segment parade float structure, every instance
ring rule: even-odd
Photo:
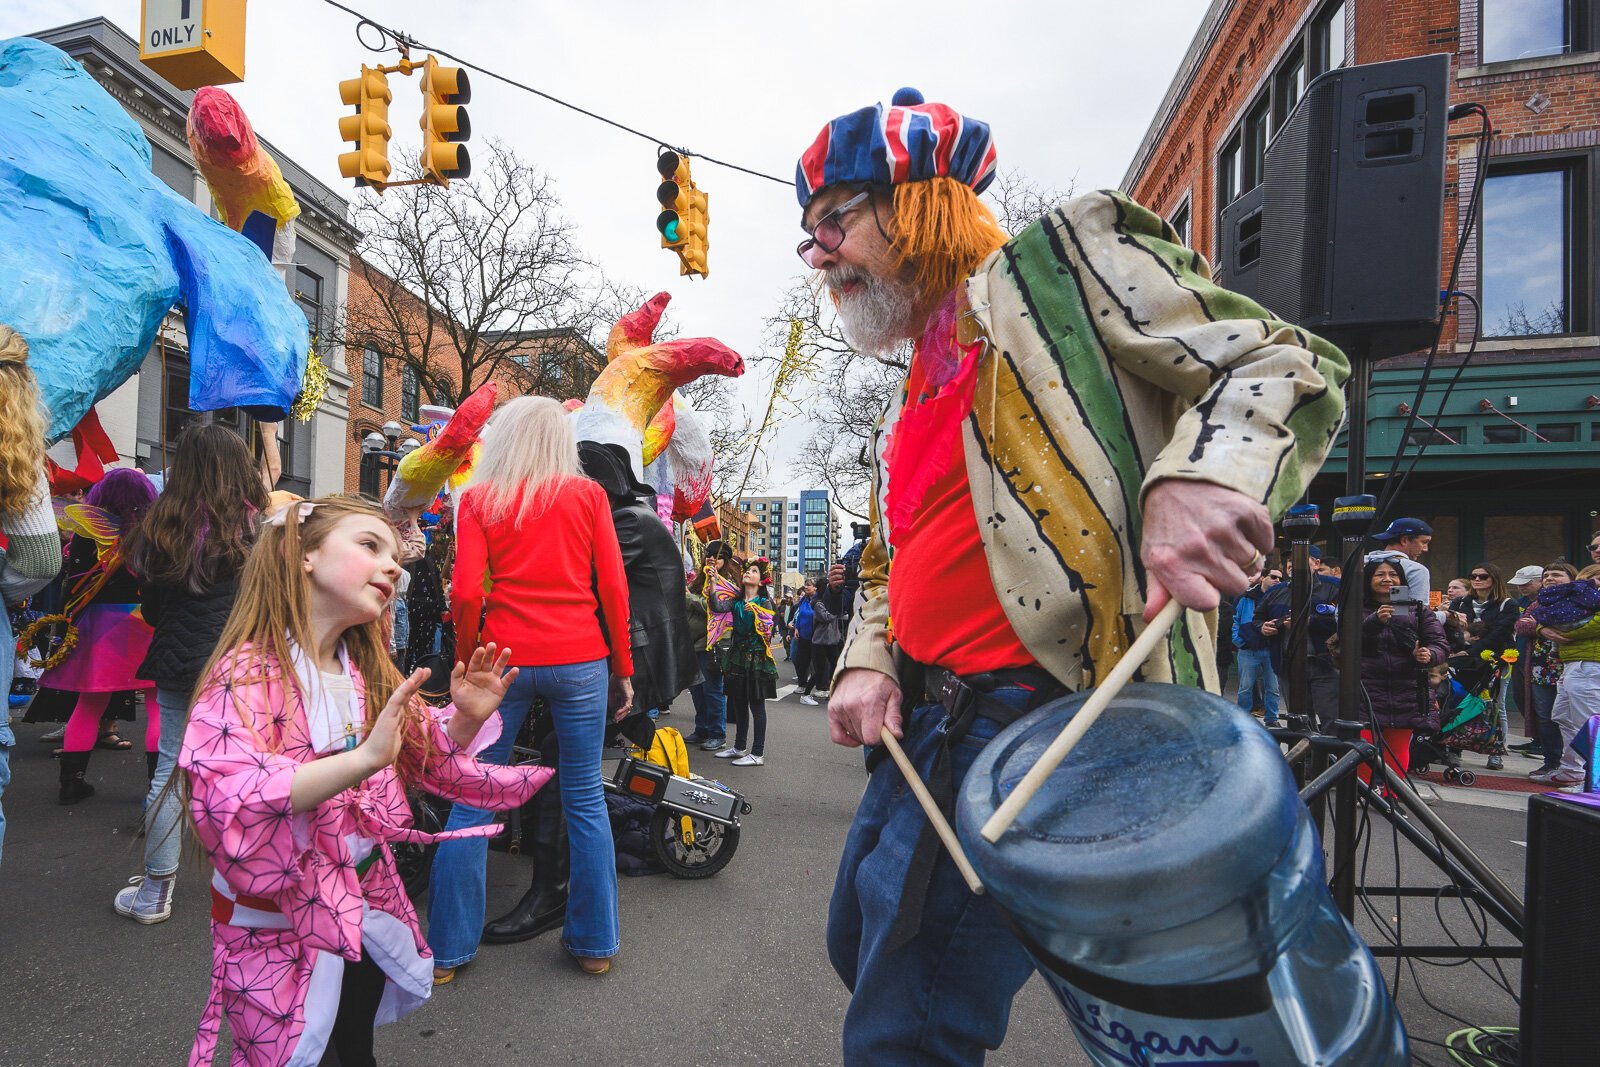
[[[138,125],[83,67],[58,49],[29,37],[0,41],[0,204],[0,278],[0,320],[12,325],[29,343],[33,368],[50,413],[49,438],[65,437],[102,399],[137,372],[168,311],[177,305],[184,315],[191,370],[187,406],[196,412],[236,407],[264,420],[283,419],[300,391],[310,344],[307,322],[269,262],[255,245],[167,187],[152,171],[150,147]]]

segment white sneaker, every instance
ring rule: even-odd
[[[730,746],[714,753],[714,757],[720,759],[733,759],[745,756],[747,751]]]
[[[1561,769],[1541,780],[1560,786],[1579,784],[1584,781],[1584,775],[1582,771]]]
[[[119,914],[143,924],[156,924],[170,919],[172,912],[172,892],[176,877],[158,878],[147,878],[141,875],[130,878],[129,885],[118,891],[113,904],[114,910]]]
[[[799,703],[809,706],[819,706],[819,701],[808,693],[800,695]]]
[[[742,767],[749,766],[760,766],[764,765],[764,757],[759,755],[747,754],[733,760],[732,766]]]

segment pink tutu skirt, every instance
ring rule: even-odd
[[[74,623],[78,633],[77,643],[65,662],[41,675],[39,685],[78,693],[96,693],[141,688],[154,684],[135,677],[148,650],[154,631],[137,612],[138,604],[93,604],[81,611]]]

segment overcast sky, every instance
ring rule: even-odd
[[[676,144],[790,180],[797,157],[828,119],[912,87],[992,126],[1002,169],[1017,169],[1045,187],[1088,189],[1119,182],[1207,6],[1204,0],[991,0],[985,3],[862,3],[809,10],[793,4],[710,2],[676,5],[625,0],[535,4],[506,0],[347,0],[345,5],[440,48]],[[710,195],[710,279],[679,279],[676,256],[657,245],[654,145],[475,73],[470,111],[474,139],[500,137],[553,176],[582,246],[615,278],[651,290],[668,290],[680,334],[717,336],[749,357],[785,287],[804,270],[792,249],[801,236],[794,189],[696,160],[693,178]],[[225,87],[240,100],[257,130],[279,150],[347,198],[372,195],[339,176],[338,83],[375,58],[355,40],[356,19],[318,0],[253,0],[248,9],[246,81]],[[140,0],[6,0],[0,7],[0,39],[101,15],[138,37]],[[394,76],[391,159],[418,151],[416,81]],[[740,392],[753,407],[771,384],[748,381]],[[780,461],[771,484],[793,489]]]

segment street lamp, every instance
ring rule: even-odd
[[[359,490],[362,496],[375,500],[381,499],[384,489],[380,472],[385,471],[393,472],[405,456],[419,447],[421,443],[410,437],[403,444],[398,442],[399,435],[405,431],[405,427],[392,420],[382,426],[382,432],[370,431],[360,438],[360,461]]]

